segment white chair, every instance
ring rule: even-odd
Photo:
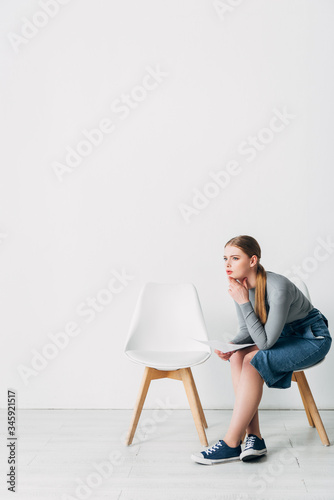
[[[202,445],[208,446],[205,430],[207,424],[192,374],[191,367],[204,362],[211,356],[211,348],[192,339],[209,340],[197,292],[195,287],[192,283],[179,284],[157,283],[147,283],[141,290],[130,326],[125,349],[125,353],[131,361],[145,365],[145,370],[126,441],[127,446],[131,444],[135,433],[151,380],[163,378],[172,378],[183,382],[198,434]]]
[[[300,370],[294,371],[292,378],[292,381],[296,382],[300,393],[305,410],[308,419],[309,425],[316,428],[322,442],[325,446],[329,446],[330,442],[314,399],[304,372],[309,369],[317,366],[325,360],[324,359],[310,367]],[[302,293],[311,301],[310,295],[306,284],[298,277],[294,277],[289,279],[302,291]]]

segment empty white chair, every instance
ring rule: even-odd
[[[204,362],[211,356],[211,348],[192,339],[209,340],[197,291],[194,285],[190,283],[173,284],[163,283],[147,283],[141,290],[130,326],[124,353],[133,361],[145,365],[145,369],[128,434],[126,444],[131,445],[151,380],[162,378],[172,378],[183,382],[200,440],[202,445],[208,446],[205,430],[207,425],[202,407],[191,371],[191,367]]]

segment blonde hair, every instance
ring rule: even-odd
[[[241,249],[250,258],[254,255],[258,257],[257,270],[256,282],[255,297],[255,313],[257,317],[258,317],[262,324],[265,324],[267,320],[267,315],[265,303],[265,296],[266,282],[267,278],[265,269],[260,263],[261,253],[261,249],[259,244],[253,237],[245,235],[240,235],[229,240],[224,246],[234,246]]]

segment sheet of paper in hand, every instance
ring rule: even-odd
[[[210,346],[211,348],[216,349],[224,353],[241,349],[251,346],[255,345],[255,343],[243,344],[232,344],[218,339],[216,340],[210,340],[206,341],[202,340],[194,339],[195,340],[202,343]]]

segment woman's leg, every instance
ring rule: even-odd
[[[263,385],[263,380],[255,368],[249,363],[258,350],[258,347],[247,349],[245,353],[238,351],[232,355],[230,359],[231,365],[233,384],[236,396],[234,408],[229,428],[223,440],[230,446],[234,447],[238,446],[241,438],[247,428],[248,434],[252,433],[261,438],[259,427],[258,413],[257,409],[262,397]]]
[[[241,373],[244,357],[247,353],[255,351],[256,353],[259,349],[255,346],[237,351],[230,357],[232,380],[235,396],[237,393],[237,389]],[[250,433],[255,435],[261,439],[262,438],[259,425],[259,416],[258,409],[255,413],[246,430],[248,436]]]

